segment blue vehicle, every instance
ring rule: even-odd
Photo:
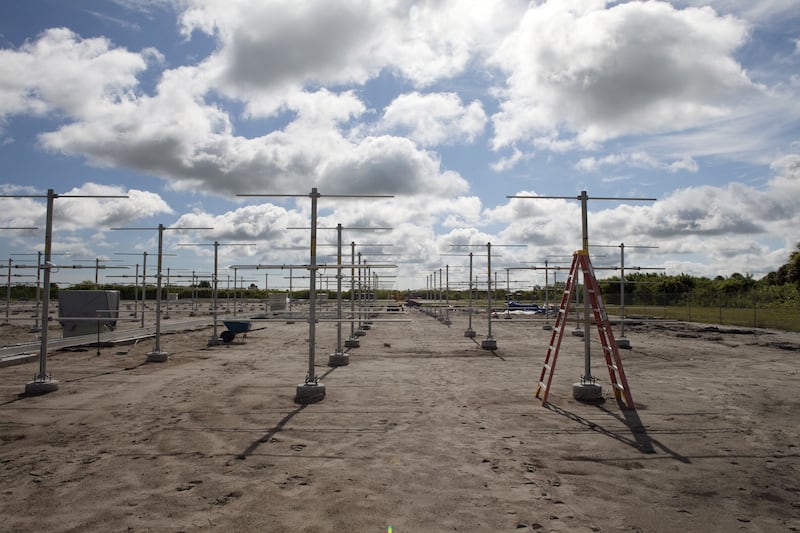
[[[512,301],[508,301],[507,311],[526,311],[533,312],[537,314],[544,313],[545,310],[537,305],[536,303],[530,303],[530,304]]]

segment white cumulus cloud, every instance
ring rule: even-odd
[[[482,134],[487,121],[487,117],[482,104],[477,100],[465,105],[456,93],[442,93],[422,94],[415,92],[398,96],[385,109],[378,127],[406,136],[422,146],[432,146],[462,142],[473,142],[476,137]]]
[[[678,9],[665,2],[627,2],[609,6],[603,0],[550,1],[530,7],[518,26],[491,58],[507,75],[506,83],[496,91],[501,101],[500,111],[493,116],[495,130],[494,147],[500,148],[516,141],[552,140],[554,133],[588,147],[621,135],[676,131],[726,116],[741,101],[756,90],[732,53],[748,39],[748,25],[732,16],[720,16],[711,7]]]

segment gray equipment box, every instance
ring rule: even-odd
[[[275,312],[279,311],[283,311],[286,309],[287,297],[286,293],[270,293],[268,297],[269,307],[271,311]]]
[[[63,337],[69,337],[95,334],[114,330],[119,313],[120,291],[88,290],[63,290],[58,293],[59,301],[59,320],[63,329]],[[79,320],[82,318],[93,319],[97,318],[104,319],[99,321],[89,320]]]

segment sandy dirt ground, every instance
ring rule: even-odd
[[[79,352],[52,352],[47,363],[61,389],[47,395],[27,397],[20,394],[39,366],[34,362],[0,369],[0,531],[166,531],[385,532],[456,531],[671,532],[800,531],[800,334],[677,323],[643,323],[625,328],[633,349],[621,351],[636,410],[621,410],[608,386],[608,375],[595,348],[594,374],[604,386],[605,403],[585,404],[572,400],[571,389],[583,371],[584,344],[581,338],[565,335],[546,408],[533,396],[550,336],[539,320],[521,317],[493,321],[496,352],[480,349],[488,327],[484,318],[474,318],[475,340],[464,337],[467,314],[453,312],[450,326],[408,307],[399,317],[407,322],[377,322],[349,354],[349,366],[327,367],[337,341],[334,323],[317,324],[315,369],[327,391],[324,401],[302,406],[292,400],[308,369],[308,326],[304,321],[256,323],[244,343],[207,347],[210,330],[164,335],[160,347],[171,354],[167,363],[146,363],[153,340]],[[27,327],[3,325],[0,330],[5,340],[28,336]]]

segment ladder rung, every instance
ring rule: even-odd
[[[550,372],[552,366],[546,363],[544,365],[543,363],[543,368]]]
[[[615,388],[619,390],[623,391],[625,390],[623,386],[622,385],[618,383],[614,383],[613,386]]]
[[[544,383],[540,381],[538,384],[538,387],[541,389],[547,389],[547,387]]]
[[[618,367],[614,364],[607,364],[607,367],[617,372],[619,371]]]

